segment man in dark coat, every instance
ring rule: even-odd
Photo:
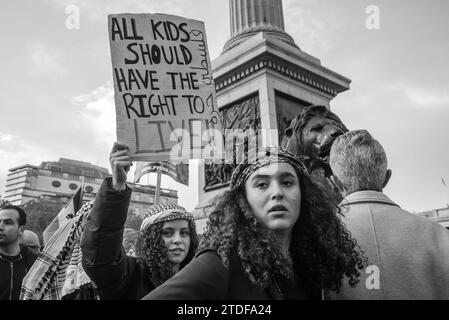
[[[136,248],[136,257],[128,256],[122,246],[124,227],[132,191],[126,184],[127,173],[131,164],[127,145],[116,142],[110,154],[112,177],[104,180],[97,194],[91,211],[85,225],[81,239],[82,263],[84,270],[96,286],[101,300],[118,299],[140,299],[183,267],[193,258],[198,243],[193,216],[180,206],[172,204],[158,204],[151,207],[145,215],[137,241],[146,243]],[[165,228],[165,223],[177,220],[186,220],[188,227],[177,228],[173,226]],[[159,235],[163,245],[155,238],[151,238],[153,231]],[[176,244],[174,249],[165,242]],[[182,261],[178,261],[182,257]]]
[[[26,213],[19,207],[11,205],[7,205],[0,209],[0,300],[18,300],[20,293],[22,281],[24,277],[38,256],[25,246],[20,246],[20,239],[24,231],[26,220]]]

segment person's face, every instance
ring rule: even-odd
[[[7,245],[16,242],[18,242],[23,231],[23,226],[19,227],[18,221],[19,215],[17,211],[13,209],[2,209],[0,212],[0,245]]]
[[[173,265],[178,266],[183,262],[187,255],[189,250],[191,241],[190,236],[190,231],[188,221],[180,219],[175,220],[164,222],[162,229],[162,238],[164,243],[168,250],[168,259]]]
[[[268,229],[278,231],[291,231],[298,218],[300,213],[301,193],[298,177],[294,169],[290,164],[284,163],[272,163],[272,164],[262,167],[257,170],[249,177],[245,183],[245,187],[247,200],[256,218],[263,223]]]

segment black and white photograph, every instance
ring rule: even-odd
[[[172,318],[278,318],[283,312],[275,300],[449,300],[449,19],[448,0],[163,0],[4,0],[0,4],[0,300],[170,300],[166,310]]]

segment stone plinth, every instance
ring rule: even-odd
[[[320,60],[302,51],[284,30],[284,26],[281,1],[263,0],[230,0],[231,22],[231,37],[225,45],[225,49],[219,57],[212,62],[214,80],[217,93],[217,99],[225,129],[229,126],[245,130],[249,128],[278,129],[280,130],[262,138],[262,146],[278,145],[286,125],[306,106],[313,104],[320,104],[330,107],[330,101],[340,93],[349,89],[349,79],[323,66]],[[201,232],[206,220],[206,215],[203,211],[212,198],[221,193],[229,186],[229,179],[233,166],[211,166],[200,161],[198,174],[199,184],[199,202],[195,209],[194,214],[197,220],[198,231]],[[272,10],[268,15],[265,10]]]

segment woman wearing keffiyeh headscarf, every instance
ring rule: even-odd
[[[135,257],[127,256],[122,246],[123,233],[131,194],[131,190],[126,184],[126,176],[131,164],[129,157],[128,149],[125,145],[115,142],[110,155],[110,160],[112,171],[112,178],[105,179],[97,194],[94,204],[84,228],[81,243],[84,270],[96,285],[100,299],[139,299],[171,277],[186,265],[194,257],[198,244],[198,240],[193,216],[180,206],[172,204],[157,204],[151,207],[144,217],[135,245]]]
[[[186,211],[183,207],[171,204],[159,204],[151,207],[145,217],[142,224],[141,229],[136,241],[136,250],[135,254],[138,262],[144,269],[148,278],[154,286],[158,286],[170,278],[190,261],[194,257],[198,243],[195,225],[192,215]]]
[[[167,281],[147,295],[144,299],[234,299],[238,300],[253,299],[322,299],[326,290],[339,290],[344,276],[348,276],[350,284],[355,284],[365,261],[355,241],[342,225],[334,207],[328,202],[319,188],[312,183],[301,160],[282,148],[264,148],[248,153],[243,163],[239,164],[233,173],[229,190],[217,198],[212,206],[204,237],[196,258],[173,278]]]

